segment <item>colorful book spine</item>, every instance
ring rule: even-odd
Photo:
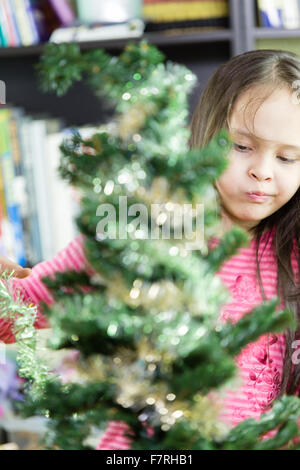
[[[28,16],[26,11],[25,4],[24,0],[12,0],[13,2],[15,13],[16,18],[22,42],[22,45],[26,46],[31,45],[34,43],[33,33],[32,35],[31,27]]]
[[[27,262],[26,257],[26,253],[24,241],[22,219],[21,219],[19,206],[16,202],[14,191],[14,183],[15,173],[11,147],[10,132],[10,128],[11,110],[4,108],[0,110],[0,131],[1,139],[0,147],[1,161],[6,207],[8,218],[11,224],[14,241],[14,258],[17,263],[23,266],[25,266]]]
[[[31,4],[30,0],[23,0],[27,18],[28,18],[28,21],[31,32],[32,38],[32,44],[36,44],[40,42],[39,34],[33,11],[33,8]]]
[[[50,5],[51,4],[52,8],[55,12],[62,26],[67,26],[71,24],[75,19],[75,15],[67,0],[49,0]]]
[[[282,10],[278,0],[257,0],[257,3],[259,15],[259,22],[260,26],[264,27],[273,28],[283,28]]]
[[[0,47],[5,47],[6,43],[5,45],[5,38],[3,32],[3,26],[1,24],[1,18],[0,20]]]
[[[31,264],[32,256],[32,248],[30,242],[30,229],[28,197],[26,190],[26,181],[22,161],[22,156],[23,150],[21,144],[22,141],[21,136],[21,126],[25,115],[23,108],[11,108],[12,117],[11,122],[11,144],[15,170],[14,187],[14,192],[16,200],[20,208],[20,213],[23,224],[23,231],[26,254],[27,261]]]
[[[48,41],[51,34],[55,29],[60,27],[61,24],[58,18],[49,1],[39,0],[30,0],[31,9],[39,35],[39,40],[42,42]]]
[[[16,39],[14,30],[12,20],[9,9],[8,0],[2,0],[1,2],[2,4],[3,12],[5,20],[6,28],[7,26],[8,44],[10,46],[15,46],[16,44]]]
[[[193,0],[187,1],[175,1],[169,2],[149,2],[145,3],[143,9],[144,17],[151,21],[169,22],[174,21],[192,20],[225,17],[229,15],[228,3],[223,0],[215,0],[197,1]]]
[[[44,12],[42,8],[42,6],[46,6],[43,4],[38,0],[30,0],[30,3],[32,16],[37,33],[39,38],[39,42],[42,42],[47,41],[49,36],[47,32],[47,23]]]
[[[78,209],[79,205],[76,200],[76,190],[65,180],[61,178],[58,172],[58,168],[60,164],[61,156],[60,146],[63,140],[69,136],[71,131],[66,129],[58,133],[49,134],[46,139],[47,157],[46,161],[47,181],[47,187],[50,204],[52,234],[53,248],[52,258],[72,240],[78,235],[78,230],[74,221],[75,217],[78,213]]]
[[[14,165],[15,169],[15,173],[17,176],[21,174],[21,156],[19,142],[18,128],[17,119],[19,119],[18,110],[17,108],[12,108],[11,111],[11,117],[9,125],[10,125],[11,147]]]
[[[9,45],[8,36],[7,23],[3,5],[0,1],[0,28],[1,42],[1,46],[6,47]]]
[[[20,33],[19,29],[15,12],[14,4],[12,0],[7,0],[7,4],[9,15],[11,19],[13,29],[15,37],[15,45],[18,46],[22,45],[22,42]]]
[[[3,228],[5,224],[4,220],[7,220],[6,206],[4,190],[4,187],[1,164],[0,167],[0,252],[2,255],[6,255],[6,250],[4,244],[4,237]],[[11,242],[11,238],[10,238],[10,244]]]
[[[57,120],[34,119],[32,122],[31,131],[33,180],[30,182],[35,185],[35,190],[37,206],[37,213],[41,243],[41,255],[43,260],[53,257],[53,242],[51,222],[50,203],[50,199],[48,193],[48,180],[46,166],[47,162],[47,158],[52,158],[47,154],[46,141],[47,133],[51,133],[51,129],[57,130],[60,128]]]
[[[22,172],[24,175],[26,183],[26,191],[28,203],[28,245],[29,255],[28,255],[31,265],[34,265],[42,261],[41,241],[40,236],[37,212],[37,202],[35,188],[34,184],[32,151],[31,132],[32,119],[28,116],[25,116],[20,123],[20,142],[22,157]]]

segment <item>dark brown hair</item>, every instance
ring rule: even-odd
[[[221,128],[227,129],[233,107],[238,97],[243,93],[257,86],[262,86],[266,93],[261,102],[278,87],[284,87],[292,93],[294,81],[300,80],[300,58],[289,52],[278,50],[255,50],[234,57],[224,64],[214,73],[202,94],[192,117],[190,145],[194,148],[203,148]],[[278,269],[277,284],[277,295],[284,303],[286,307],[294,311],[298,326],[296,331],[289,330],[285,331],[286,349],[283,367],[283,374],[279,396],[285,393],[294,394],[300,383],[300,364],[292,366],[292,342],[299,337],[300,325],[300,291],[298,283],[295,279],[291,262],[291,256],[294,251],[300,274],[300,258],[299,254],[300,232],[300,188],[293,197],[277,211],[259,222],[251,231],[256,241],[256,257],[257,275],[263,300],[266,300],[260,272],[258,255],[261,238],[264,233],[274,228],[273,247]]]

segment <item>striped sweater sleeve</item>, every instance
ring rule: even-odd
[[[97,450],[129,450],[131,446],[132,439],[128,435],[131,431],[129,426],[125,422],[119,421],[111,421],[108,425],[97,446]]]
[[[31,274],[27,277],[23,279],[14,278],[9,281],[9,288],[13,296],[15,297],[18,291],[26,304],[32,303],[38,307],[37,318],[35,324],[35,328],[46,328],[49,326],[46,317],[41,313],[40,304],[42,301],[51,306],[54,300],[46,286],[43,283],[41,279],[47,276],[53,276],[55,272],[64,272],[68,270],[72,270],[79,271],[84,270],[92,272],[92,270],[89,266],[85,257],[83,243],[85,237],[81,234],[72,241],[52,259],[48,261],[42,262],[33,267]],[[16,340],[11,330],[11,322],[0,318],[0,341],[7,344],[12,343]]]

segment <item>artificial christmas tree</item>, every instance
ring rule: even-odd
[[[137,45],[128,45],[119,58],[109,56],[101,50],[81,53],[77,45],[48,45],[39,68],[45,91],[55,90],[60,96],[76,81],[86,77],[97,93],[110,99],[116,105],[116,118],[86,140],[77,132],[62,144],[61,175],[80,191],[81,203],[77,224],[84,237],[85,253],[94,274],[68,272],[43,280],[57,301],[51,308],[44,305],[43,311],[49,317],[52,328],[50,346],[54,349],[69,349],[79,351],[74,382],[63,383],[58,376],[43,373],[33,378],[34,394],[29,388],[26,401],[22,407],[24,415],[43,414],[49,418],[49,431],[44,444],[51,449],[89,449],[88,438],[93,428],[103,426],[108,420],[123,420],[130,426],[134,449],[269,449],[283,446],[299,433],[296,420],[300,413],[300,401],[295,397],[283,397],[257,422],[250,419],[229,432],[219,420],[214,392],[235,375],[234,356],[247,344],[267,332],[294,327],[293,312],[278,310],[279,301],[274,299],[258,307],[235,324],[218,323],[219,310],[230,296],[214,272],[248,240],[247,233],[236,227],[226,234],[218,247],[209,252],[207,240],[218,231],[220,221],[212,185],[225,169],[231,142],[226,132],[222,131],[201,151],[188,149],[187,96],[195,81],[193,74],[183,66],[164,62],[161,53],[144,41]],[[276,437],[261,442],[260,436],[275,428],[279,429]],[[6,304],[3,315],[10,311]]]

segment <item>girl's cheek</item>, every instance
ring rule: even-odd
[[[228,163],[229,161],[228,166],[232,166],[234,163],[235,165],[239,163],[239,155],[237,151],[233,149],[228,153],[227,157]]]
[[[220,179],[225,177],[229,177],[234,173],[235,173],[239,171],[239,167],[236,162],[232,159],[227,159],[229,160],[226,168],[222,174],[220,178]]]
[[[228,165],[225,171],[228,170],[231,172],[240,172],[245,171],[246,167],[249,164],[247,163],[246,163],[245,159],[242,158],[234,152],[233,154],[229,155],[228,159],[229,161]]]

